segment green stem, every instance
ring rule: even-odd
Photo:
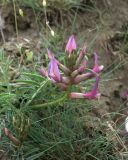
[[[48,82],[48,80],[47,80],[41,84],[37,91],[33,94],[31,98],[25,105],[25,107],[28,106],[29,106],[29,105],[37,95],[41,90]]]
[[[15,24],[16,30],[17,42],[18,40],[18,25],[17,20],[16,7],[15,0],[13,0],[13,6],[14,12]]]
[[[51,106],[58,104],[65,101],[68,97],[68,94],[70,93],[66,92],[63,97],[60,98],[56,100],[49,102],[41,104],[33,105],[26,107],[28,108],[24,107],[22,108],[24,109],[39,109],[44,107]]]

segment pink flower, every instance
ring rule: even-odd
[[[60,72],[58,67],[58,63],[59,63],[55,58],[54,54],[48,49],[47,50],[48,56],[50,60],[48,67],[48,71],[46,71],[46,69],[42,66],[40,70],[41,75],[48,78],[48,77],[54,82],[60,82],[61,80]]]
[[[84,56],[86,52],[87,47],[87,43],[85,42],[83,47],[79,54],[78,58],[77,58],[75,67],[78,67]]]
[[[103,70],[104,66],[103,65],[99,66],[98,61],[98,56],[95,52],[94,55],[94,59],[95,63],[94,66],[92,70],[93,72],[98,73],[102,70]]]
[[[74,92],[70,93],[70,98],[82,98],[89,99],[93,99],[97,98],[99,94],[98,91],[98,86],[100,78],[98,77],[96,77],[96,81],[91,91],[84,93],[80,93]]]
[[[54,82],[60,82],[61,81],[61,77],[60,72],[58,67],[57,62],[55,58],[52,58],[50,61],[50,62],[48,66],[48,75],[50,79]]]
[[[69,54],[69,55],[75,50],[76,50],[77,47],[76,42],[73,34],[72,36],[70,36],[66,46],[66,49],[65,49]]]
[[[88,99],[94,99],[99,95],[98,91],[98,87],[100,79],[99,77],[96,77],[96,81],[94,85],[92,90],[91,91],[84,94],[84,97]]]

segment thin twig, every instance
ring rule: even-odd
[[[3,42],[5,45],[5,37],[3,31],[3,29],[0,29],[1,37],[2,35]]]
[[[16,30],[17,42],[18,40],[18,27],[17,20],[16,9],[15,0],[13,0],[13,7],[14,11],[15,23]]]

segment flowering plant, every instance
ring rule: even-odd
[[[50,61],[48,66],[48,70],[47,70],[43,67],[41,67],[40,71],[42,75],[49,79],[63,90],[67,91],[73,85],[77,85],[81,83],[81,82],[91,78],[95,78],[95,83],[91,91],[83,93],[73,92],[70,91],[69,95],[68,96],[73,99],[74,98],[78,98],[93,99],[97,98],[100,94],[98,91],[98,87],[100,79],[99,74],[103,69],[103,65],[99,65],[98,58],[98,56],[95,52],[94,55],[94,65],[92,69],[87,68],[87,57],[85,60],[86,48],[87,48],[86,43],[84,45],[78,56],[77,56],[76,52],[77,50],[77,46],[74,35],[71,35],[66,45],[65,52],[67,53],[65,58],[66,62],[66,65],[64,65],[57,60],[54,55],[49,49],[47,50],[49,59]],[[62,71],[63,74],[61,74]]]
[[[62,97],[49,102],[45,101],[45,103],[38,104],[34,104],[33,106],[32,101],[40,91],[45,84],[46,84],[47,80],[42,82],[42,83],[35,94],[34,92],[34,94],[30,100],[24,105],[20,111],[21,112],[22,110],[22,112],[26,111],[26,106],[27,108],[27,113],[29,108],[37,109],[48,106],[53,106],[57,104],[61,104],[63,102],[68,98],[75,99],[81,99],[79,98],[85,99],[89,99],[89,100],[97,98],[100,94],[98,90],[98,87],[100,79],[99,73],[102,71],[103,67],[101,64],[100,66],[98,60],[98,56],[95,52],[94,55],[94,65],[92,69],[88,69],[88,59],[86,55],[86,47],[87,49],[86,42],[77,56],[77,46],[74,35],[71,35],[66,45],[65,51],[66,53],[65,60],[66,64],[65,65],[59,62],[55,57],[55,56],[49,49],[47,50],[49,59],[50,61],[48,65],[48,69],[47,69],[42,66],[40,70],[41,74],[48,79],[53,83],[58,86],[61,90],[65,92],[64,96],[60,96]],[[26,137],[31,124],[30,123],[29,119],[25,117],[21,114],[16,114],[12,119],[12,123],[14,128],[17,135],[16,135],[6,127],[3,128],[3,130],[4,134],[8,137],[15,146],[21,147],[22,144]],[[91,78],[95,78],[95,82],[91,90],[87,92],[76,92],[72,91],[72,86],[74,85],[80,87],[81,82]]]

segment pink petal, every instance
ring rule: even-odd
[[[87,43],[85,42],[83,47],[79,54],[79,55],[76,61],[76,66],[75,64],[76,68],[80,63],[83,58],[87,48]]]
[[[96,77],[96,81],[91,91],[89,92],[84,93],[80,93],[74,92],[70,93],[70,98],[73,98],[78,99],[80,98],[91,99],[89,100],[97,98],[99,95],[98,90],[98,86],[100,78],[98,77]]]
[[[104,66],[103,65],[99,66],[98,57],[98,56],[95,52],[94,54],[94,59],[95,63],[94,61],[95,64],[92,70],[93,72],[98,73],[102,70],[103,70]]]
[[[76,99],[83,98],[84,98],[84,94],[83,93],[73,92],[71,93],[70,94],[70,98]]]
[[[76,42],[73,34],[72,36],[70,36],[68,41],[66,45],[66,49],[65,50],[70,54],[74,51],[72,50],[76,50],[77,47]]]
[[[76,76],[74,80],[74,83],[77,84],[83,81],[88,79],[88,78],[92,77],[93,74],[89,72],[87,72],[87,73],[79,75]]]
[[[55,82],[60,82],[61,80],[61,78],[59,70],[56,59],[54,58],[52,59],[51,60],[48,67],[48,74],[52,81]]]
[[[96,81],[94,85],[92,90],[91,91],[84,94],[84,97],[88,99],[95,99],[97,97],[98,91],[98,87],[100,79],[99,77],[96,77]]]

